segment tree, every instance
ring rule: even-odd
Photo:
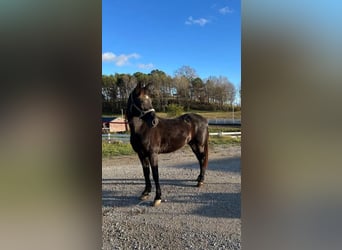
[[[191,81],[192,89],[193,93],[194,101],[197,101],[204,102],[205,96],[204,88],[204,84],[201,78],[197,77]]]
[[[194,69],[189,66],[184,65],[184,66],[181,67],[175,71],[175,76],[180,77],[178,76],[182,76],[184,77],[190,81],[191,81],[197,77],[198,77],[198,76],[195,69]]]
[[[213,79],[210,79],[213,77],[209,77],[206,81],[204,86],[205,90],[207,103],[209,104],[210,102],[214,102],[214,85],[215,83]]]
[[[232,106],[235,100],[236,96],[236,90],[235,86],[225,77],[221,76],[219,77],[220,81],[220,85],[221,83],[223,86],[223,91],[224,95],[223,98]]]
[[[227,77],[221,76],[210,76],[204,80],[197,76],[196,71],[189,66],[183,66],[175,71],[173,78],[160,70],[156,69],[147,74],[139,72],[132,74],[127,74],[103,75],[101,83],[102,85],[102,91],[103,111],[117,113],[126,107],[127,100],[130,93],[135,87],[138,82],[144,85],[149,85],[150,94],[153,99],[153,105],[156,110],[165,112],[168,105],[175,104],[183,106],[188,112],[190,108],[197,108],[210,110],[217,109],[225,110],[233,105],[236,97],[240,94],[241,100],[241,87],[237,90],[233,84],[229,81]]]
[[[205,86],[207,93],[208,97],[208,101],[211,102],[219,104],[220,108],[222,109],[224,104],[228,102],[231,106],[235,100],[236,91],[235,86],[226,78],[228,77],[221,76],[217,77],[213,76],[210,76],[206,81],[206,86]]]
[[[157,70],[152,70],[150,74],[149,73],[151,86],[150,89],[152,90],[152,94],[155,100],[154,99],[154,104],[156,104],[156,109],[165,111],[165,107],[167,106],[168,102],[167,103],[167,98],[171,96],[171,77],[169,77],[165,72],[155,69]]]
[[[176,88],[177,92],[177,98],[179,105],[186,106],[188,110],[189,108],[189,82],[185,77],[181,76],[175,76],[173,80],[175,88]]]
[[[102,83],[102,99],[104,108],[106,112],[115,112],[117,99],[118,91],[117,84],[117,80],[116,76],[112,75],[107,76],[103,75],[102,78],[101,85]]]
[[[181,80],[183,83],[183,87],[185,86],[188,88],[186,89],[183,88],[182,91],[185,91],[189,93],[187,94],[183,93],[185,98],[186,98],[186,102],[185,100],[187,110],[189,110],[190,106],[190,102],[193,100],[194,94],[194,90],[192,84],[193,80],[198,77],[198,76],[195,69],[194,69],[189,66],[184,65],[177,70],[175,72],[175,78],[179,79],[183,79]],[[187,81],[187,84],[184,84],[185,81]]]
[[[148,84],[149,82],[149,75],[144,73],[138,72],[137,72],[132,75],[136,78],[136,82],[142,84],[143,86]]]

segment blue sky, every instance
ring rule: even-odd
[[[174,0],[170,1],[154,0],[102,0],[102,73],[106,75],[118,73],[130,73],[141,72],[148,73],[154,69],[159,69],[173,77],[176,70],[185,65],[195,69],[201,79],[211,76],[226,76],[236,87],[240,86],[241,80],[241,0]]]

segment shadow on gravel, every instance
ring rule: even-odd
[[[178,200],[174,200],[173,202],[192,203],[199,204],[200,206],[192,211],[191,210],[191,214],[209,217],[218,218],[241,218],[241,193],[205,193],[199,194],[194,200],[194,197],[190,198],[185,196],[184,197],[180,196]]]
[[[145,185],[144,179],[143,176],[141,178],[129,179],[130,178],[124,179],[116,178],[102,179],[102,185],[136,185]]]
[[[210,158],[209,157],[208,167],[208,171],[215,171],[236,172],[240,172],[240,157],[231,157],[233,158],[228,158],[216,159],[210,160]],[[197,161],[192,163],[182,164],[178,163],[177,165],[171,165],[170,167],[185,169],[198,169],[199,171],[199,164]]]
[[[241,193],[201,193],[195,196],[191,195],[183,195],[179,194],[171,196],[169,202],[173,203],[190,204],[194,204],[196,208],[188,212],[191,214],[201,216],[216,218],[241,218]],[[139,207],[144,206],[151,206],[154,195],[153,190],[150,197],[147,201],[140,201],[138,195],[125,195],[120,191],[112,191],[102,190],[102,206],[107,207],[133,207],[138,205]],[[176,185],[180,184],[178,180],[168,180],[163,183],[168,185],[172,184]],[[191,184],[193,182],[185,182]]]
[[[133,206],[139,204],[140,201],[137,196],[124,196],[119,192],[109,191],[103,190],[102,193],[102,206],[109,207],[124,207]]]
[[[117,179],[113,178],[109,179],[102,179],[102,185],[137,185],[141,186],[142,191],[145,186],[145,182],[143,177],[141,177],[139,181],[139,178],[135,179]],[[192,187],[197,185],[196,178],[192,179],[164,179],[160,180],[160,185],[167,185],[183,187]],[[151,177],[152,185],[154,185],[153,179]]]
[[[143,177],[141,180],[135,179],[117,179],[111,178],[113,179],[102,179],[102,185],[113,185],[122,186],[122,190],[124,190],[124,186],[140,186],[139,191],[134,195],[127,195],[120,191],[116,191],[102,190],[102,206],[113,207],[125,207],[137,205],[141,205],[143,203],[139,199],[139,195],[143,190],[145,186],[145,181],[144,183]],[[166,180],[160,180],[160,184],[163,188],[163,186],[191,187],[196,187],[197,181],[193,180],[171,179]],[[150,195],[150,199],[152,202],[155,193],[154,183],[152,179],[152,191]]]

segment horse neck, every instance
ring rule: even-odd
[[[130,128],[131,134],[132,132],[134,133],[138,133],[140,129],[144,123],[144,121],[138,117],[132,116],[127,115],[127,120]]]

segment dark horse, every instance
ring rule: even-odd
[[[165,119],[157,117],[152,105],[152,101],[147,94],[148,89],[138,84],[130,94],[127,105],[126,117],[128,121],[131,135],[130,140],[132,147],[138,155],[142,165],[145,181],[145,188],[140,198],[142,200],[147,200],[152,187],[150,177],[150,165],[152,170],[152,174],[156,188],[156,194],[153,205],[158,206],[161,202],[161,190],[159,182],[158,165],[158,154],[163,153],[169,153],[178,150],[186,144],[190,145],[198,160],[200,165],[200,173],[197,179],[197,186],[199,187],[203,184],[205,173],[208,163],[208,141],[209,137],[207,120],[201,116],[196,114],[185,114],[179,117],[172,119]]]

